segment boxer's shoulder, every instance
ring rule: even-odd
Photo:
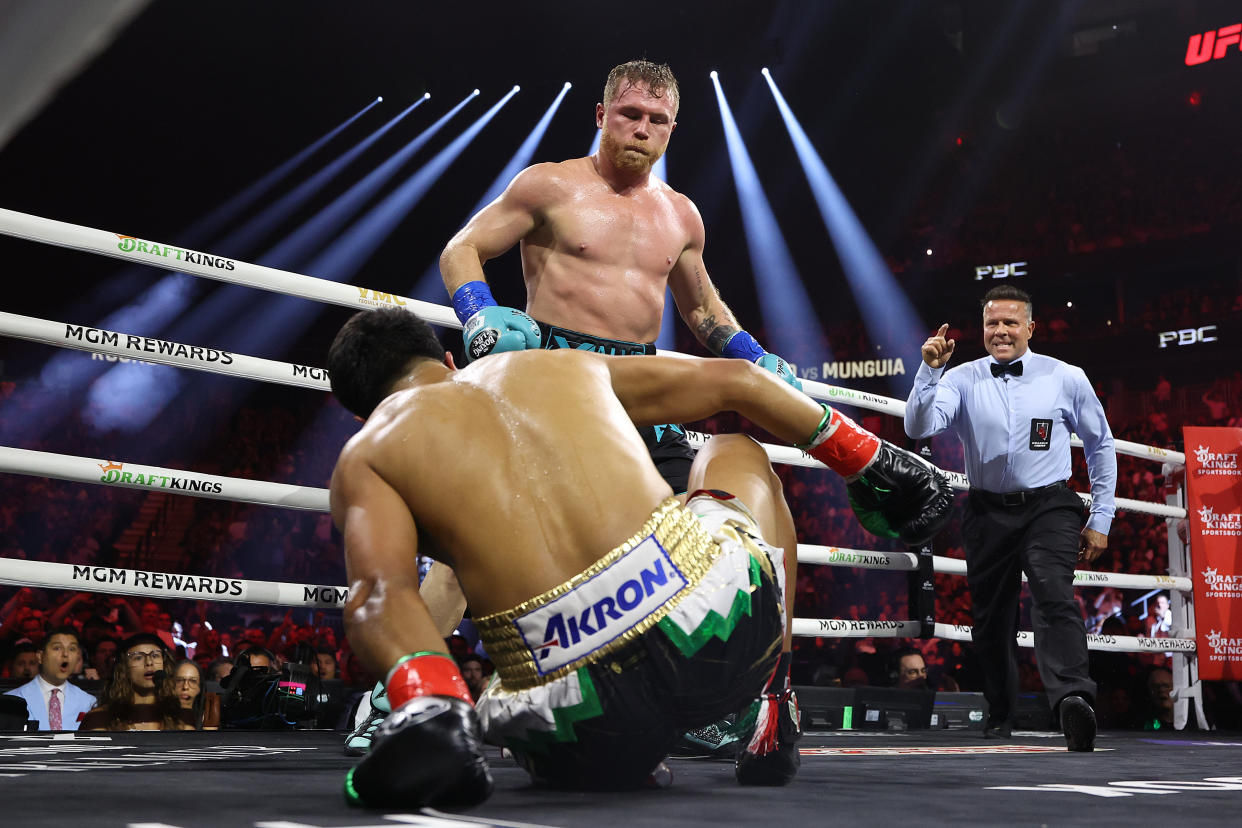
[[[570,192],[581,189],[586,183],[590,172],[588,159],[573,159],[565,162],[543,162],[527,167],[515,176],[506,189],[505,197],[512,201],[517,201],[535,207],[559,200]],[[586,167],[580,162],[586,162]]]

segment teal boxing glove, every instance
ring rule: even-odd
[[[786,361],[777,355],[765,352],[759,359],[755,361],[758,366],[774,374],[797,390],[802,391],[803,386]]]
[[[745,359],[772,373],[801,392],[802,384],[785,360],[775,354],[767,353],[747,331],[738,331],[727,340],[721,352],[723,357]]]
[[[541,338],[537,323],[528,315],[511,307],[499,306],[492,296],[486,282],[473,280],[462,285],[453,293],[452,302],[455,313],[464,326],[463,334],[468,362],[494,352],[516,351],[539,348]]]
[[[502,306],[483,307],[467,320],[463,332],[466,352],[469,362],[491,353],[536,349],[540,347],[540,330],[535,320],[523,312],[513,308]]]

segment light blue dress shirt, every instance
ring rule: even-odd
[[[1116,461],[1113,437],[1103,409],[1085,373],[1078,367],[1029,351],[1015,361],[1023,364],[1023,376],[992,376],[991,367],[996,361],[990,356],[954,367],[933,369],[921,361],[907,404],[904,427],[909,437],[922,440],[952,427],[963,443],[966,474],[972,487],[1003,493],[1045,486],[1071,477],[1070,436],[1076,432],[1084,444],[1092,498],[1088,527],[1107,535],[1115,513]],[[1051,421],[1046,450],[1037,450],[1043,439],[1038,421]]]

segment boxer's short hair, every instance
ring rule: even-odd
[[[335,337],[328,354],[328,368],[332,392],[346,409],[366,419],[385,397],[411,361],[417,359],[444,360],[445,350],[428,323],[409,312],[398,308],[387,307],[359,312],[350,318]]]
[[[608,75],[604,89],[603,103],[606,109],[620,89],[622,81],[628,81],[631,85],[639,82],[644,83],[652,96],[659,98],[668,94],[672,103],[675,116],[679,107],[680,98],[678,83],[670,67],[666,64],[659,64],[645,60],[633,60],[614,67]]]

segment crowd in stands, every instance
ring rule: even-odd
[[[1022,259],[1053,258],[1198,236],[1218,227],[1242,223],[1242,185],[1218,172],[1242,162],[1242,150],[1228,130],[1201,129],[1184,135],[1171,146],[1167,132],[1110,139],[1093,129],[1077,133],[1033,131],[1016,134],[1001,169],[975,169],[980,163],[992,164],[994,157],[965,148],[950,158],[941,186],[928,187],[908,225],[909,231],[892,248],[903,252],[890,258],[890,266],[898,273],[923,260],[927,248],[934,250],[936,264],[1006,262]],[[992,185],[972,194],[956,184],[987,179]]]
[[[56,672],[93,692],[90,702],[76,711],[87,716],[63,719],[64,729],[123,729],[209,729],[221,726],[220,695],[240,665],[263,674],[278,674],[288,665],[300,665],[321,682],[340,682],[330,716],[316,718],[317,724],[348,729],[350,713],[363,693],[370,690],[377,680],[359,662],[340,630],[340,611],[287,611],[280,617],[269,609],[207,601],[140,599],[22,587],[14,590],[0,610],[0,678],[6,689],[22,687],[39,676],[54,681]],[[494,670],[489,660],[477,653],[467,636],[455,635],[444,644],[462,666],[464,676],[477,698]]]

